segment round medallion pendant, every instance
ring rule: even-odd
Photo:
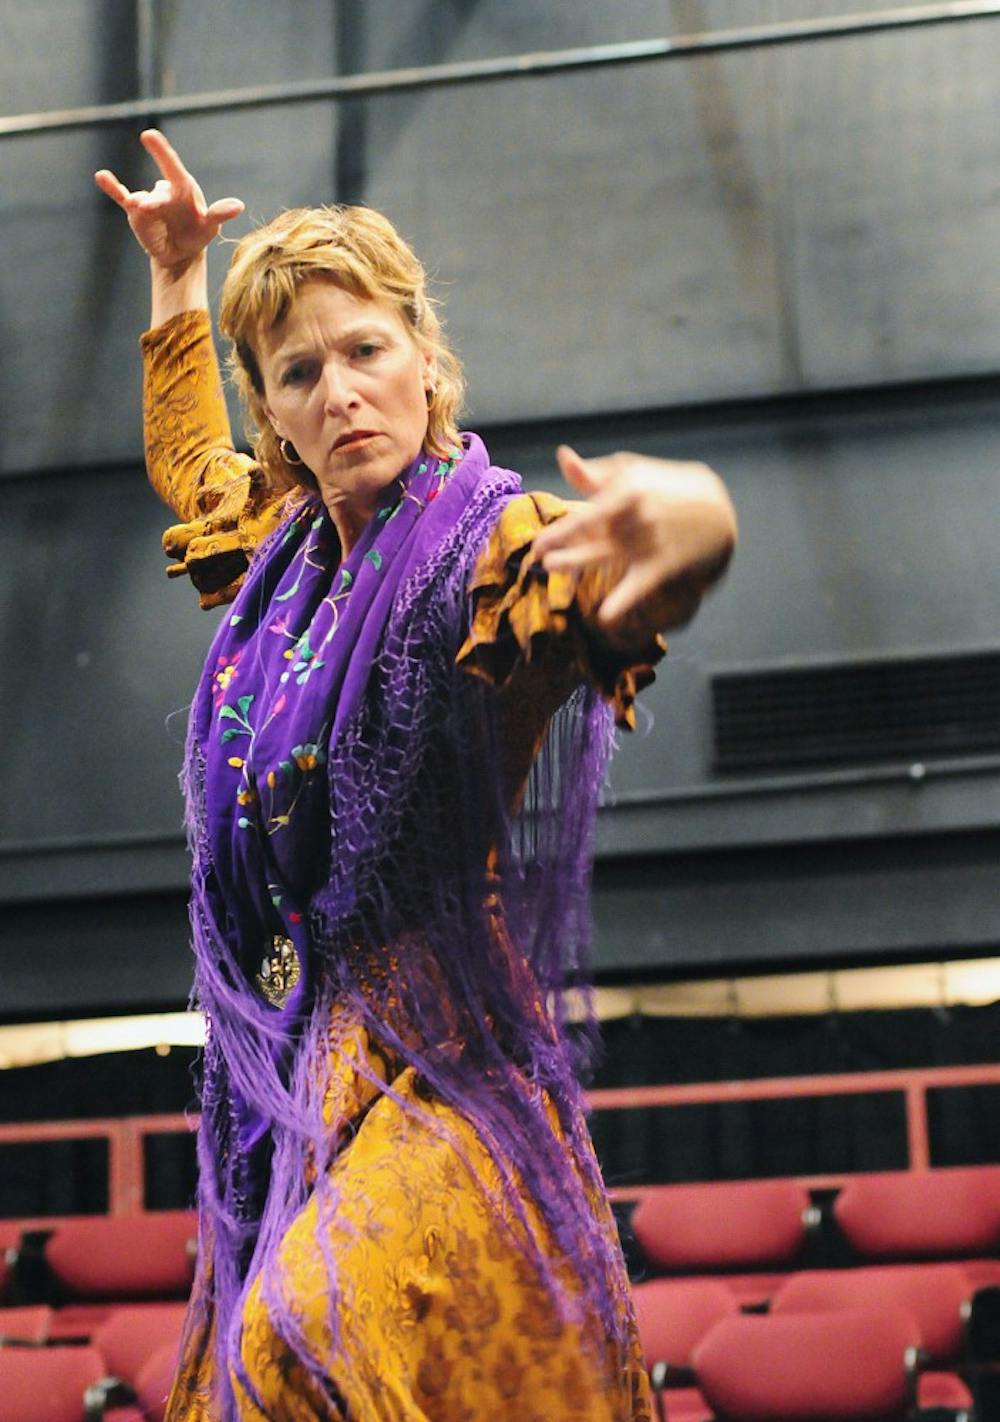
[[[267,1002],[273,1006],[283,1008],[300,979],[301,967],[292,939],[284,936],[274,936],[271,953],[263,958],[260,970],[255,976],[256,987]]]

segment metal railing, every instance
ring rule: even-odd
[[[775,1078],[689,1085],[599,1089],[588,1093],[588,1101],[593,1110],[602,1111],[714,1104],[880,1094],[900,1095],[904,1098],[908,1170],[917,1171],[932,1168],[927,1097],[929,1090],[1000,1084],[1000,1063],[965,1066]],[[795,1178],[814,1188],[836,1187],[844,1183],[851,1172]],[[638,1199],[662,1187],[652,1185],[616,1187],[609,1192],[618,1200]]]
[[[0,1125],[0,1146],[92,1140],[105,1140],[108,1153],[108,1215],[118,1216],[135,1214],[145,1210],[145,1142],[148,1136],[185,1133],[197,1128],[197,1117],[180,1113],[133,1117],[6,1124]],[[17,1222],[22,1229],[45,1228],[57,1220],[76,1216],[39,1215],[28,1218],[18,1217]]]
[[[0,117],[0,138],[135,123],[146,124],[168,118],[325,101],[329,102],[530,78],[616,66],[665,61],[800,43],[809,43],[1000,17],[1000,0],[952,0],[948,3],[901,6],[868,14],[852,14],[730,28],[704,33],[624,42],[310,80],[304,80],[177,96],[144,95],[134,101]]]
[[[1000,1063],[954,1067],[774,1078],[727,1082],[598,1089],[587,1093],[591,1109],[602,1112],[635,1109],[874,1094],[901,1095],[904,1099],[907,1134],[907,1168],[916,1171],[932,1168],[928,1118],[928,1091],[1000,1084]],[[145,1209],[145,1142],[149,1136],[184,1133],[197,1128],[197,1117],[178,1113],[135,1117],[0,1125],[0,1145],[103,1139],[108,1147],[108,1215],[129,1215]],[[622,1200],[639,1199],[663,1186],[639,1185],[612,1188],[611,1197]],[[851,1174],[796,1177],[813,1188],[840,1186]],[[20,1228],[43,1228],[66,1216],[35,1216],[16,1220]]]

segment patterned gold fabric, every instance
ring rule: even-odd
[[[473,615],[470,633],[458,656],[458,664],[503,689],[513,682],[519,694],[536,704],[541,699],[549,716],[573,686],[585,678],[592,681],[614,708],[619,726],[634,729],[634,697],[654,680],[653,666],[665,654],[666,642],[654,629],[641,626],[628,651],[610,645],[593,627],[593,615],[609,588],[610,574],[603,566],[580,575],[563,571],[547,574],[529,558],[532,543],[541,529],[566,513],[566,503],[549,493],[529,493],[509,501],[479,562],[472,583]],[[542,680],[550,686],[551,694],[539,696]]]
[[[143,398],[146,464],[151,484],[183,522],[166,530],[162,541],[166,555],[175,560],[167,569],[169,576],[190,575],[205,609],[229,602],[235,597],[253,549],[280,523],[296,493],[273,490],[252,458],[234,451],[207,311],[186,311],[141,337],[144,364]]]
[[[411,1068],[391,1083],[404,1105],[382,1094],[333,1169],[338,1196],[337,1222],[330,1241],[338,1264],[340,1347],[333,1348],[325,1313],[330,1290],[322,1253],[316,1248],[317,1211],[311,1202],[285,1234],[280,1278],[294,1280],[295,1299],[304,1306],[303,1327],[315,1356],[330,1360],[325,1395],[289,1361],[261,1300],[261,1280],[252,1289],[244,1314],[242,1362],[265,1407],[263,1411],[241,1392],[241,1416],[251,1422],[297,1422],[348,1417],[353,1421],[478,1422],[505,1417],[531,1422],[564,1418],[590,1422],[651,1418],[643,1366],[636,1343],[624,1372],[608,1348],[586,1348],[577,1329],[562,1325],[546,1293],[507,1234],[488,1192],[499,1185],[489,1156],[467,1123],[439,1102],[422,1096]],[[527,1200],[530,1228],[541,1231],[531,1200]],[[608,1230],[615,1229],[605,1202],[594,1205],[608,1214]]]
[[[337,1262],[339,1346],[333,1347],[327,1316],[330,1283],[317,1241],[318,1221],[315,1203],[308,1204],[286,1233],[274,1285],[291,1279],[304,1333],[316,1356],[327,1361],[324,1388],[307,1375],[272,1326],[259,1279],[249,1294],[243,1317],[242,1361],[262,1406],[238,1387],[241,1422],[488,1422],[502,1418],[537,1422],[653,1422],[648,1384],[635,1329],[625,1368],[599,1340],[584,1342],[577,1327],[565,1326],[507,1230],[518,1226],[496,1214],[496,1169],[478,1137],[458,1114],[424,1092],[410,1067],[392,1077],[389,1060],[371,1046],[362,1028],[334,1021],[330,1038],[338,1068],[331,1084],[330,1117],[353,1121],[333,1172],[338,1198],[337,1220],[327,1239]],[[212,1399],[212,1319],[194,1303],[195,1326],[189,1328],[166,1422],[217,1422]],[[544,1244],[544,1229],[530,1199],[525,1200],[529,1229]],[[606,1200],[593,1202],[611,1232],[616,1229]],[[380,1091],[377,1082],[391,1082],[391,1095]]]
[[[323,1388],[305,1374],[274,1331],[257,1280],[244,1310],[242,1357],[263,1408],[239,1389],[241,1419],[274,1422],[483,1422],[507,1417],[521,1422],[652,1422],[651,1402],[633,1325],[631,1353],[624,1367],[608,1347],[562,1324],[516,1243],[517,1223],[497,1217],[495,1166],[468,1122],[422,1089],[411,1068],[402,1071],[356,1024],[334,1016],[327,1119],[345,1124],[334,1173],[339,1205],[328,1243],[337,1265],[339,1339],[335,1348],[326,1316],[330,1285],[319,1243],[315,1200],[295,1220],[284,1238],[279,1279],[291,1280],[305,1333],[327,1374]],[[536,532],[566,507],[551,495],[530,494],[508,503],[473,577],[473,625],[458,658],[463,668],[497,685],[510,796],[515,800],[554,711],[584,676],[592,680],[614,706],[619,725],[632,725],[634,696],[648,681],[665,644],[642,627],[634,650],[615,649],[597,634],[590,619],[607,587],[601,575],[546,575],[526,557]],[[189,573],[205,608],[232,600],[254,547],[281,521],[297,494],[270,489],[252,459],[234,452],[206,313],[188,311],[143,336],[147,463],[152,484],[182,520],[163,537],[173,574]],[[204,1296],[193,1298],[167,1422],[217,1422],[212,1403],[213,1318]],[[527,1229],[550,1254],[535,1202],[525,1198]],[[593,1206],[611,1233],[616,1225],[602,1197]],[[632,1315],[622,1274],[622,1310]]]

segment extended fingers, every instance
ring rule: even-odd
[[[219,225],[238,216],[244,211],[245,205],[241,200],[234,198],[227,198],[215,201],[207,208],[206,217]]]
[[[94,175],[95,183],[101,191],[123,209],[127,206],[131,193],[110,170],[100,169]]]
[[[594,508],[594,503],[571,504],[570,511],[550,523],[536,535],[533,545],[533,553],[536,560],[545,559],[552,550],[565,548],[581,542],[589,542],[601,535],[605,521],[603,514]]]
[[[661,578],[656,568],[647,563],[633,565],[603,600],[598,612],[598,622],[605,626],[614,624],[630,613],[661,586]]]
[[[170,201],[173,195],[171,183],[165,179],[159,179],[151,190],[130,190],[109,170],[104,169],[95,173],[95,182],[99,188],[125,211],[131,213],[139,209],[147,209],[159,207]]]
[[[131,201],[142,208],[149,209],[161,208],[172,201],[174,197],[174,190],[172,184],[164,178],[159,178],[150,190],[144,190],[133,192],[130,196]]]
[[[582,569],[590,565],[607,561],[613,559],[616,551],[615,546],[607,537],[585,542],[579,542],[563,548],[555,549],[543,554],[541,558],[542,565],[547,572]]]
[[[157,164],[173,196],[191,195],[198,214],[217,230],[225,222],[240,215],[244,210],[245,204],[237,198],[225,198],[206,205],[200,188],[165,135],[159,129],[147,129],[140,136],[144,147]]]
[[[559,446],[556,451],[556,458],[563,476],[573,489],[588,496],[597,492],[603,485],[604,479],[594,465],[594,461],[586,461],[571,447],[565,444]]]
[[[176,151],[161,131],[155,128],[144,130],[140,135],[140,142],[154,160],[166,180],[177,188],[193,181],[190,174],[184,165]]]

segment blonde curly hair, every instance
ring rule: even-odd
[[[423,447],[430,453],[444,458],[458,445],[458,417],[464,397],[464,378],[460,363],[445,341],[435,302],[427,293],[426,270],[386,216],[363,206],[334,205],[288,210],[242,239],[236,246],[220,297],[219,328],[233,344],[227,362],[247,413],[246,429],[259,464],[278,488],[302,484],[315,489],[315,482],[305,466],[289,464],[264,409],[264,384],[255,349],[261,330],[271,330],[286,317],[301,285],[314,278],[327,279],[358,298],[387,302],[398,312],[419,350],[434,359],[435,385],[429,394],[428,425]]]

